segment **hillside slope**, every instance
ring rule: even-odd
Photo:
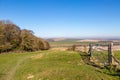
[[[20,53],[4,54],[0,54],[0,80],[119,80],[119,77],[110,75],[108,70],[104,69],[100,69],[86,64],[83,62],[82,57],[78,54],[80,53],[69,51],[51,50],[47,50],[49,51],[41,51],[26,53]]]

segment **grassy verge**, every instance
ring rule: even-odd
[[[85,64],[82,59],[79,53],[70,51],[60,51],[56,50],[52,51],[53,50],[49,50],[47,51],[42,51],[26,53],[22,53],[18,54],[19,53],[5,54],[1,54],[0,57],[0,80],[119,80],[118,77],[119,76],[113,76],[108,74],[106,74],[110,72],[105,69],[102,69],[96,68],[92,66]]]

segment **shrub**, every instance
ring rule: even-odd
[[[0,21],[0,52],[8,51],[18,49],[28,51],[44,50],[46,50],[50,48],[49,43],[43,39],[36,37],[33,33],[33,31],[25,29],[22,30],[17,26],[9,21]]]

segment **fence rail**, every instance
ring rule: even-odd
[[[120,66],[120,60],[119,62],[120,56],[120,42],[99,42],[101,43],[97,42],[99,43],[93,43],[79,44],[74,44],[76,45],[71,44],[67,44],[57,45],[53,45],[52,48],[57,47],[63,47],[70,48],[67,50],[80,51],[84,52],[89,53],[90,57],[90,59],[93,59],[93,61],[100,62],[100,64],[114,65],[118,64],[117,65],[119,64]],[[117,56],[116,55],[116,51],[119,51],[119,57]]]
[[[90,54],[90,60],[95,61],[93,62],[99,63],[105,65],[120,65],[120,63],[119,58],[118,60],[114,54],[114,51],[119,51],[119,55],[120,53],[120,43],[115,43],[111,42],[109,43],[91,43],[88,45],[89,44],[75,45],[72,46],[72,50],[79,51],[81,51],[86,52]]]

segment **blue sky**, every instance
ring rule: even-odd
[[[78,38],[85,37],[120,37],[120,0],[0,0],[0,20],[10,20],[14,23],[18,25],[21,29],[27,29],[32,30],[35,34],[36,36],[43,37],[80,37]]]

